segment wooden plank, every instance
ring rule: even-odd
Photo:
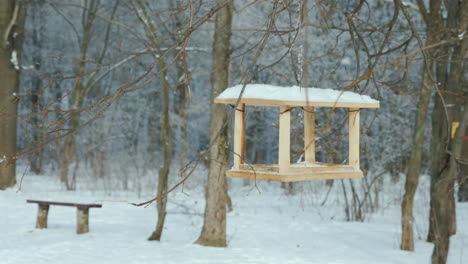
[[[241,164],[240,166],[240,170],[249,170],[253,171],[270,172],[279,172],[279,168],[278,165],[255,165],[245,164]]]
[[[314,167],[303,166],[303,164],[292,164],[289,168],[289,173],[311,173],[323,171],[345,171],[354,170],[354,167],[347,165],[342,165],[330,164],[330,166],[326,165],[322,166],[312,166]],[[278,165],[274,164],[273,165],[269,164],[258,164],[254,165],[246,164],[241,164],[240,170],[256,172],[274,172],[278,173],[279,169]]]
[[[244,158],[245,136],[245,104],[239,104],[237,109],[235,111],[234,137],[234,169],[239,169],[241,164],[244,163]]]
[[[346,166],[348,165],[340,164],[327,163],[323,162],[314,162],[314,164],[322,166],[336,167],[336,166],[340,167],[338,166]]]
[[[352,170],[336,172],[332,171],[326,171],[311,173],[293,173],[285,174],[270,172],[263,172],[241,171],[235,171],[231,170],[226,172],[226,177],[243,178],[255,180],[266,180],[284,182],[290,182],[309,181],[316,180],[339,179],[363,178],[363,173],[359,170]]]
[[[360,162],[359,151],[359,141],[360,127],[359,122],[360,124],[359,108],[350,108],[349,111],[349,165],[353,166],[355,169],[359,169]]]
[[[309,163],[311,164],[319,166],[327,166],[334,167],[339,166],[337,167],[344,166],[349,166],[347,165],[342,164],[338,164],[319,162],[315,162],[313,163]],[[278,167],[278,164],[243,164],[246,166],[259,166],[274,167]],[[306,166],[307,163],[291,163],[291,166]]]
[[[289,172],[292,173],[306,173],[310,172],[329,171],[337,171],[352,170],[355,168],[354,167],[347,165],[343,166],[334,166],[314,167],[295,167],[291,166],[289,169]]]
[[[279,173],[286,173],[289,171],[290,163],[290,120],[291,112],[289,106],[280,106],[279,127],[279,144],[278,155]]]
[[[304,148],[305,156],[304,154],[305,160],[306,162],[313,163],[315,162],[315,108],[313,107],[304,107]]]
[[[266,106],[301,106],[324,107],[329,107],[352,108],[380,108],[380,103],[366,103],[344,102],[325,102],[303,101],[296,101],[274,100],[263,99],[251,98],[241,98],[240,103],[249,105]],[[237,102],[237,98],[231,98],[227,99],[215,99],[214,102],[217,103],[230,104],[234,104]]]
[[[99,208],[103,206],[100,204],[85,204],[75,203],[57,202],[47,201],[31,200],[27,200],[27,203],[36,203],[44,205],[51,205],[66,206],[70,206],[84,208]]]

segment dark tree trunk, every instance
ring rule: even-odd
[[[14,158],[16,151],[16,139],[17,129],[16,125],[17,119],[17,110],[20,68],[19,63],[21,56],[22,41],[25,15],[25,8],[21,1],[7,0],[1,0],[0,3],[0,101],[0,161],[0,190],[14,186],[16,182],[16,163]],[[16,60],[16,65],[13,61]]]
[[[468,202],[468,164],[462,163],[461,162],[460,167],[460,168],[457,179],[459,184],[458,197],[457,197],[459,202]],[[465,138],[467,138],[468,134],[466,132],[463,142],[463,146],[461,154],[461,157],[466,159],[467,156],[468,158],[468,142]]]
[[[413,145],[408,165],[408,169],[405,186],[405,191],[402,203],[402,230],[401,249],[403,250],[414,251],[413,216],[413,205],[414,197],[418,184],[419,178],[421,171],[424,137],[426,125],[426,119],[428,112],[428,108],[431,97],[432,83],[429,70],[432,70],[432,52],[426,60],[423,77],[423,85],[421,90],[421,94],[418,105],[418,111],[416,117],[416,122],[413,140]],[[428,39],[427,44],[431,44]]]
[[[172,158],[173,147],[172,138],[172,131],[169,119],[169,95],[170,89],[169,85],[166,80],[166,74],[164,71],[161,75],[161,81],[163,88],[163,96],[164,102],[163,117],[160,140],[160,144],[163,146],[164,158],[164,162],[163,167],[159,170],[158,187],[157,197],[161,197],[162,198],[157,200],[158,218],[157,222],[156,229],[149,238],[149,240],[156,240],[160,242],[165,221],[167,201],[168,180]],[[165,63],[161,60],[159,67],[165,67]]]
[[[440,89],[446,92],[436,96],[434,110],[432,118],[432,133],[431,188],[431,205],[429,221],[430,225],[427,241],[432,241],[439,240],[436,225],[439,220],[436,214],[438,205],[442,202],[436,200],[440,198],[437,193],[444,192],[452,195],[445,195],[447,213],[445,216],[448,220],[444,220],[448,227],[450,235],[455,234],[456,230],[455,201],[454,190],[456,177],[451,175],[449,181],[444,180],[444,184],[438,183],[441,179],[444,172],[450,165],[450,153],[446,151],[449,147],[454,131],[451,131],[453,122],[458,122],[461,118],[463,99],[453,94],[464,94],[463,90],[465,62],[464,59],[468,46],[468,40],[465,38],[451,44],[441,47],[437,67],[437,82],[441,84]],[[448,12],[447,19],[443,20],[440,16],[440,5],[433,8],[432,22],[427,24],[435,31],[441,32],[442,39],[452,39],[458,35],[457,30],[463,29],[468,31],[468,5],[466,1],[461,2],[452,0],[446,2],[447,12]],[[439,190],[439,188],[447,188],[444,190]],[[431,7],[435,5],[431,3]]]
[[[450,155],[448,165],[438,176],[434,181],[432,192],[432,196],[434,216],[432,225],[434,242],[434,249],[432,255],[432,264],[442,264],[446,263],[449,250],[450,237],[453,233],[453,218],[455,217],[453,205],[451,205],[454,194],[453,191],[446,192],[453,184],[456,174],[458,163],[462,150],[462,143],[468,123],[468,101],[467,99],[463,105],[464,113],[455,137],[450,143]]]
[[[466,68],[466,59],[462,59],[466,56],[468,49],[468,40],[465,33],[465,37],[459,46],[459,49],[454,51],[455,56],[452,60],[454,65],[451,67],[455,67],[454,73],[453,80],[461,92],[463,91],[467,91],[468,87],[468,79],[463,74]],[[460,166],[459,174],[457,178],[459,187],[458,194],[458,201],[463,202],[468,202],[468,165],[464,163],[461,163]],[[467,1],[464,1],[464,5],[460,8],[454,7],[461,11],[458,18],[460,20],[460,24],[459,28],[463,29],[468,32],[468,6]],[[468,157],[468,142],[467,137],[465,137],[463,141],[463,147],[461,153],[461,158],[466,160]],[[468,136],[467,132],[464,136]]]
[[[212,104],[210,126],[210,148],[208,153],[210,162],[206,194],[206,203],[203,228],[199,238],[195,243],[206,246],[222,247],[226,247],[226,206],[228,201],[227,188],[227,183],[225,175],[226,167],[228,163],[227,138],[227,127],[224,125],[227,120],[227,116],[225,106],[220,104]],[[216,14],[215,25],[215,33],[213,47],[213,72],[211,80],[212,84],[212,88],[211,97],[212,101],[216,97],[228,86],[229,75],[230,45],[233,3],[230,1]]]

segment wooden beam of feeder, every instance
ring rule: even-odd
[[[279,144],[278,155],[279,173],[286,173],[289,171],[290,163],[290,120],[291,112],[289,106],[280,106],[279,127]]]
[[[315,108],[313,107],[304,107],[304,145],[305,157],[305,161],[311,163],[315,163],[316,159],[315,154]]]
[[[301,101],[277,100],[264,99],[254,98],[241,98],[240,102],[248,105],[263,106],[306,106],[325,107],[329,107],[336,108],[334,107],[343,108],[380,108],[380,104],[378,103],[350,102],[343,102],[331,101],[327,102],[315,101],[309,101],[305,100]],[[229,98],[223,99],[217,98],[213,101],[216,103],[231,104],[236,104],[238,97],[233,98]]]
[[[349,165],[353,166],[355,169],[359,169],[360,164],[359,149],[359,137],[360,129],[359,122],[360,124],[359,108],[350,108],[349,111]]]
[[[234,141],[234,163],[233,165],[234,169],[240,169],[240,165],[245,162],[244,161],[244,157],[245,135],[245,104],[239,104],[237,108],[236,110],[235,108]]]

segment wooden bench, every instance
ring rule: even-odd
[[[89,208],[100,208],[103,206],[100,204],[85,204],[71,203],[57,202],[45,201],[31,200],[27,200],[27,203],[37,203],[39,208],[37,217],[36,228],[42,229],[47,227],[47,221],[48,213],[50,205],[65,206],[71,206],[77,208],[77,234],[81,234],[89,232]]]

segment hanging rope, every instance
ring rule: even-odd
[[[231,108],[236,110],[241,112],[245,112],[245,110],[242,110],[237,108],[235,109],[235,105],[231,104],[228,105],[231,107]]]
[[[292,111],[293,109],[298,108],[302,108],[300,107],[290,107],[290,108],[282,112],[279,113],[281,114]]]
[[[301,107],[299,108],[303,110],[302,111],[310,113],[315,113],[315,111],[311,111],[304,108],[305,107]]]

